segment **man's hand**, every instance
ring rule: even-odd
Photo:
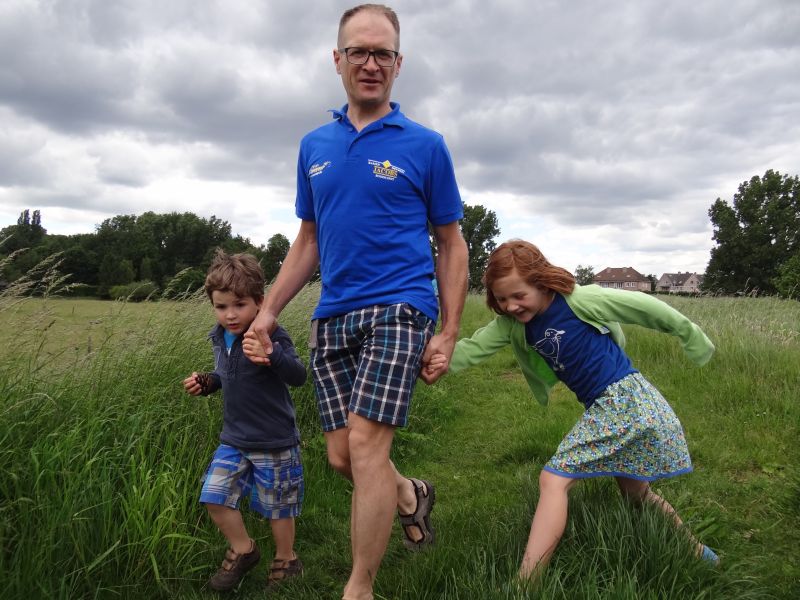
[[[269,356],[265,351],[263,345],[254,331],[247,331],[244,335],[243,344],[243,350],[246,356],[255,362],[254,358],[263,359],[267,362],[261,363],[269,366],[271,363]]]
[[[253,333],[260,349],[258,351],[255,343],[247,344],[243,343],[243,350],[246,356],[253,362],[257,364],[268,365],[271,363],[267,357],[272,353],[272,342],[270,337],[271,333],[275,330],[278,324],[275,315],[268,311],[261,309],[245,335],[245,343],[248,339],[248,334]]]

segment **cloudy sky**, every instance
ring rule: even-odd
[[[730,201],[740,183],[771,168],[790,175],[800,174],[800,3],[793,0],[495,0],[398,0],[392,4],[400,16],[403,68],[392,95],[409,117],[441,132],[449,145],[464,200],[496,211],[503,239],[519,237],[538,243],[553,262],[566,266],[631,266],[644,273],[704,271],[713,242],[707,210],[718,196]],[[0,0],[0,227],[15,223],[21,209],[41,209],[43,226],[51,233],[91,232],[103,219],[119,214],[183,211],[226,219],[237,232],[259,245],[278,232],[293,240],[299,224],[293,213],[297,144],[304,133],[330,120],[326,110],[344,104],[344,93],[331,61],[339,15],[354,2],[295,0]]]

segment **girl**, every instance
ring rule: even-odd
[[[683,524],[673,507],[650,488],[649,481],[690,472],[692,467],[681,424],[663,396],[635,369],[622,349],[625,340],[619,323],[636,324],[678,336],[688,357],[699,366],[708,362],[715,348],[698,326],[666,304],[646,294],[577,284],[569,272],[548,262],[536,246],[518,239],[501,244],[490,256],[484,279],[488,305],[499,316],[472,336],[458,341],[448,369],[454,372],[478,363],[509,344],[536,399],[546,405],[551,387],[560,379],[587,408],[540,474],[540,495],[519,574],[524,579],[538,575],[550,559],[566,527],[569,489],[581,478],[613,475],[623,496],[637,503],[648,502],[655,504],[679,526]],[[448,370],[445,356],[437,353],[426,367],[423,379],[431,383]],[[717,564],[717,554],[688,534],[698,556]]]

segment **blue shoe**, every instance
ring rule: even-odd
[[[701,559],[710,563],[715,566],[720,565],[720,559],[718,555],[711,549],[704,544],[701,555]]]

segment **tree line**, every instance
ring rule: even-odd
[[[26,210],[20,213],[17,223],[0,229],[0,289],[17,280],[46,258],[58,254],[60,258],[59,272],[68,273],[78,295],[106,298],[176,297],[196,290],[203,285],[206,270],[218,247],[230,253],[249,252],[259,259],[268,282],[274,278],[289,250],[290,241],[280,233],[271,236],[266,245],[255,245],[247,238],[233,234],[230,223],[214,216],[203,218],[189,212],[160,214],[149,212],[138,215],[120,215],[104,220],[93,233],[70,235],[49,235],[43,225],[41,212]],[[465,206],[462,228],[470,253],[470,286],[478,287],[489,254],[495,247],[494,239],[500,234],[495,213],[482,206]]]
[[[82,295],[103,297],[138,296],[166,293],[167,297],[193,291],[203,285],[206,270],[217,247],[232,253],[249,251],[259,259],[269,281],[275,276],[289,248],[289,240],[281,234],[273,235],[266,245],[254,245],[249,239],[233,234],[229,223],[214,216],[207,219],[188,212],[160,214],[149,212],[139,215],[120,215],[104,220],[93,233],[70,235],[51,235],[43,228],[41,212],[25,210],[20,214],[17,224],[0,229],[0,256],[15,255],[14,260],[6,261],[1,277],[7,284],[15,281],[48,256],[59,253],[61,262],[59,270],[70,275],[70,283],[82,284],[75,289]]]
[[[190,213],[119,215],[102,222],[93,233],[70,235],[49,235],[43,227],[41,211],[24,210],[16,223],[0,230],[0,287],[15,281],[47,257],[58,253],[61,259],[60,272],[70,274],[71,282],[82,284],[80,294],[110,298],[155,294],[166,297],[192,291],[202,286],[206,269],[217,247],[229,252],[250,252],[260,260],[268,282],[276,275],[289,249],[290,241],[281,234],[274,234],[265,245],[255,245],[249,239],[233,234],[229,223],[214,216],[207,219]],[[703,291],[718,294],[775,294],[791,298],[800,298],[800,180],[769,169],[763,177],[755,176],[741,184],[730,202],[718,197],[707,211],[713,227],[713,247],[702,286]],[[474,290],[482,289],[482,275],[500,232],[495,212],[480,205],[465,205],[461,228],[469,250],[469,287]],[[592,266],[578,265],[575,273],[579,283],[591,283],[594,274]],[[435,240],[431,234],[432,254],[436,256]]]

